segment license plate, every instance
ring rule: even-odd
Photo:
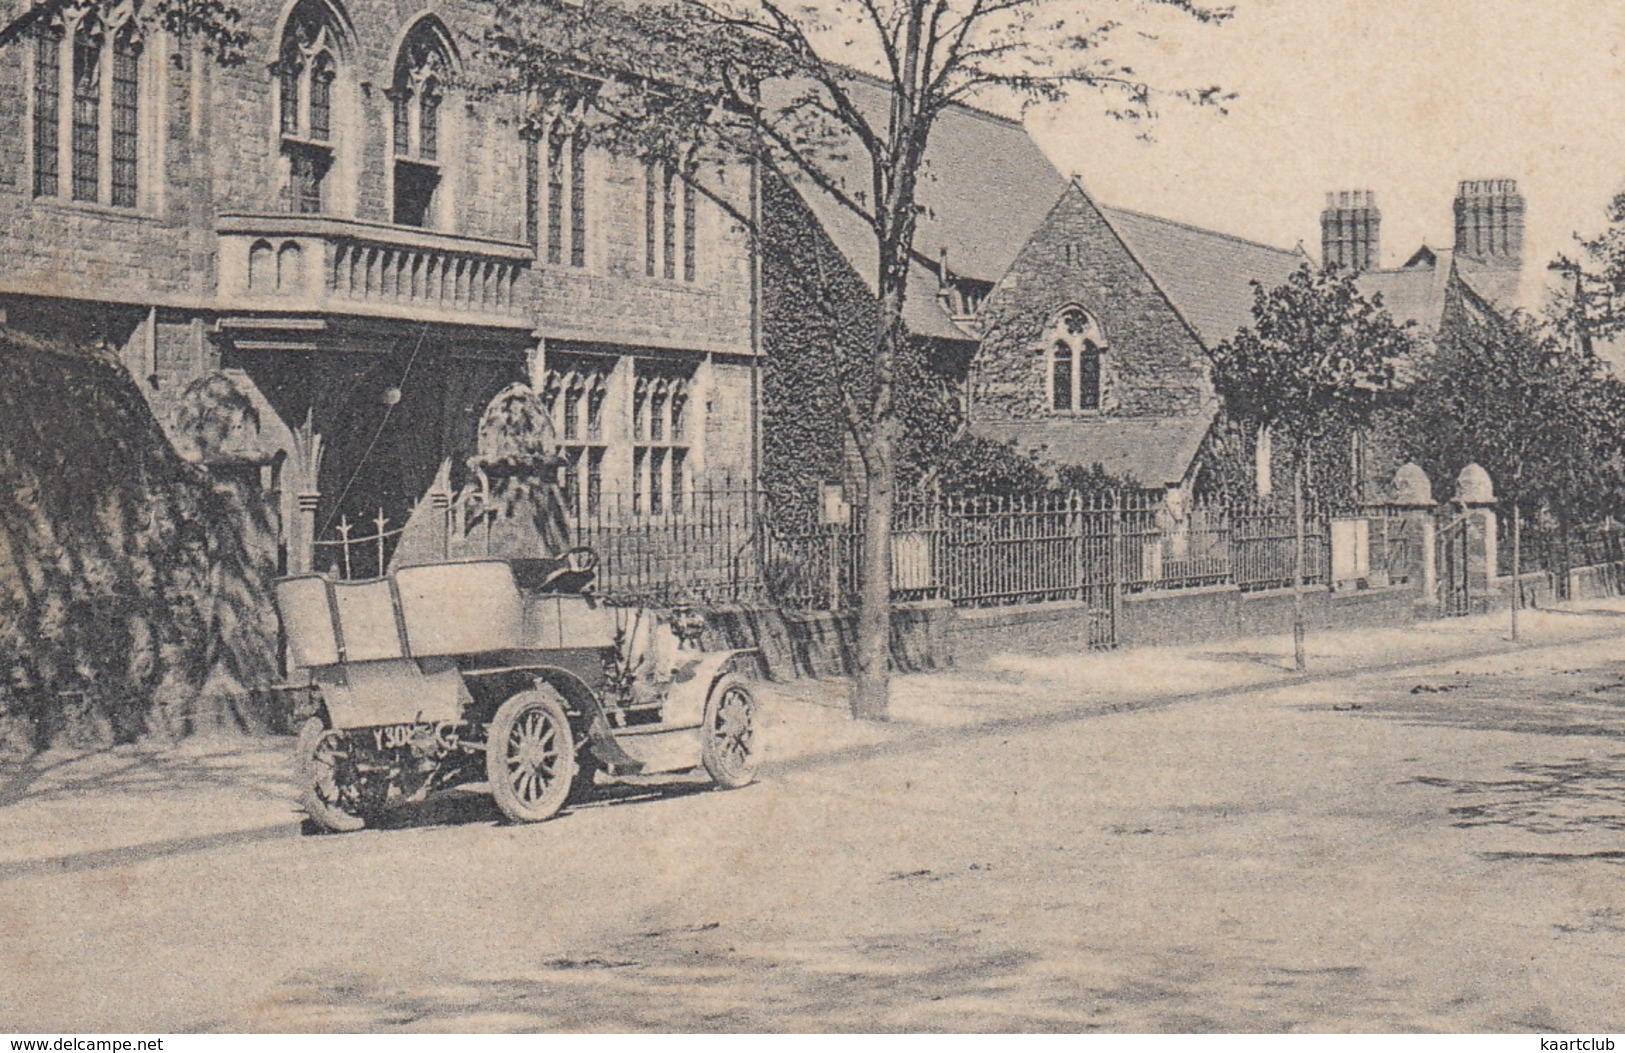
[[[384,750],[408,747],[420,731],[429,731],[429,725],[395,724],[376,727],[370,729],[377,749]]]

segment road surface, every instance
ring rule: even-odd
[[[298,836],[290,822],[237,836],[166,842],[161,851],[82,852],[0,869],[0,1030],[27,1032],[411,1030],[1621,1031],[1625,1016],[1625,656],[1610,638],[1368,674],[1214,692],[1114,714],[1063,705],[1083,666],[1034,664],[1016,675],[940,677],[941,690],[1055,697],[1060,707],[992,725],[898,731],[872,745],[793,754],[744,791],[627,788],[540,826],[500,825],[487,799],[463,794],[354,836]],[[105,803],[109,831],[144,807],[139,791]],[[273,779],[255,790],[269,801],[288,791]],[[1213,653],[1242,667],[1260,655]]]

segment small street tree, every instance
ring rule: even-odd
[[[946,107],[994,92],[1029,102],[1060,100],[1077,91],[1102,91],[1113,99],[1109,113],[1130,122],[1151,118],[1157,98],[1176,98],[1202,106],[1222,106],[1228,97],[1217,88],[1161,91],[1107,50],[1122,33],[1152,34],[1154,9],[1202,23],[1222,23],[1231,12],[1193,0],[830,0],[793,4],[770,0],[650,0],[640,3],[587,0],[568,5],[519,0],[489,0],[495,16],[486,49],[506,88],[526,93],[542,107],[564,105],[590,109],[602,120],[597,134],[642,157],[678,157],[706,142],[754,159],[790,180],[810,184],[859,215],[875,239],[873,282],[879,313],[865,375],[842,392],[847,428],[862,461],[864,519],[854,716],[885,719],[888,704],[891,532],[899,464],[898,361],[907,336],[902,316],[911,268],[923,262],[915,252],[916,194],[931,133]],[[887,101],[871,106],[854,89],[856,65],[878,71]],[[863,174],[857,185],[847,185],[854,158]]]
[[[1295,524],[1293,630],[1295,668],[1305,669],[1303,586],[1305,575],[1305,525],[1304,496],[1306,468],[1317,447],[1333,436],[1343,436],[1370,424],[1375,413],[1395,398],[1398,364],[1412,352],[1412,338],[1382,309],[1380,299],[1366,300],[1348,275],[1315,271],[1305,265],[1280,286],[1267,290],[1255,282],[1254,323],[1214,349],[1214,382],[1227,416],[1255,432],[1268,431],[1273,448],[1291,459]]]

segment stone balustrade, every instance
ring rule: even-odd
[[[219,217],[219,296],[223,309],[331,312],[439,322],[517,327],[528,325],[526,279],[534,254],[527,245],[418,229],[320,216],[279,214],[230,214]]]

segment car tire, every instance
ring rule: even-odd
[[[301,726],[297,742],[297,774],[300,802],[308,817],[320,828],[333,832],[351,832],[362,829],[366,824],[365,816],[344,805],[346,765],[338,737],[319,716],[311,716]]]
[[[502,814],[514,822],[536,822],[552,817],[563,807],[571,792],[576,776],[575,740],[567,715],[558,694],[543,684],[507,699],[498,709],[488,728],[486,755],[487,777],[491,795]]]
[[[760,761],[760,709],[753,693],[741,678],[730,674],[719,678],[713,686],[706,703],[702,729],[702,764],[716,785],[730,789],[746,786],[753,781]]]

